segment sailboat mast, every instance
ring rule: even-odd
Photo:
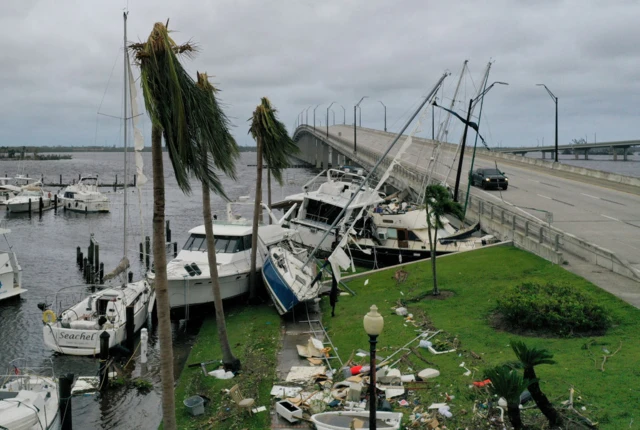
[[[123,12],[124,26],[124,42],[123,46],[124,52],[124,86],[123,84],[124,92],[124,170],[123,188],[124,200],[124,216],[123,255],[126,259],[127,253],[127,179],[127,104],[127,80],[128,72],[127,68],[128,62],[127,37],[127,20],[128,12]]]

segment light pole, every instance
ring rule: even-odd
[[[555,162],[558,162],[558,97],[555,96],[549,89],[545,84],[535,84],[538,86],[543,86],[546,90],[554,102],[555,104]]]
[[[372,305],[369,312],[364,317],[363,322],[364,328],[369,336],[370,350],[370,370],[369,393],[369,429],[376,430],[376,408],[377,404],[376,387],[376,363],[375,359],[377,338],[381,333],[383,329],[384,323],[383,317],[379,314],[375,305]]]
[[[326,120],[326,135],[328,141],[329,135],[329,111],[332,105],[336,103],[335,100],[334,102],[330,102],[332,103],[327,107]]]
[[[335,119],[335,110],[332,109],[331,111],[333,116],[333,125],[335,125],[336,124]]]
[[[458,201],[459,184],[462,170],[464,154],[466,139],[469,123],[471,112],[474,105],[478,100],[483,99],[484,96],[495,84],[508,85],[507,83],[503,82],[494,82],[475,98],[470,100],[469,104],[469,108],[466,121],[461,145],[459,162],[454,190],[454,201]],[[479,131],[476,127],[476,132],[479,133]]]
[[[344,106],[340,105],[343,110],[343,124],[346,125],[346,108],[345,110]]]
[[[305,111],[306,115],[306,119],[305,121],[306,125],[309,125],[308,113],[309,109],[313,106],[309,106]]]
[[[322,104],[319,104],[314,108],[313,113],[313,126],[315,132],[316,126],[315,113],[317,108]]]
[[[361,107],[358,107],[359,124],[358,126],[361,127]]]
[[[360,100],[354,107],[354,153],[358,152],[357,151],[357,146],[356,117],[356,113],[358,108],[360,104],[364,99],[368,97],[369,96],[363,96]]]
[[[386,116],[386,106],[382,101],[378,101],[383,105],[384,109],[384,129],[385,133],[387,131]]]

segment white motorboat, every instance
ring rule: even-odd
[[[304,185],[305,193],[289,196],[285,200],[302,202],[295,218],[289,221],[289,228],[299,233],[294,239],[300,245],[312,249],[317,248],[320,253],[329,253],[333,250],[337,232],[349,220],[365,206],[375,205],[383,201],[383,196],[366,184],[361,172],[353,172],[335,169],[328,169],[320,174]],[[322,240],[324,235],[329,230],[329,240]],[[317,190],[308,191],[320,182]],[[353,202],[349,203],[353,194],[357,194]]]
[[[334,412],[325,412],[317,414],[311,415],[311,421],[315,426],[317,430],[347,430],[355,428],[361,429],[365,429],[369,428],[369,411],[336,411]],[[376,428],[379,430],[396,430],[400,429],[403,413],[378,411],[376,414]]]
[[[99,191],[98,175],[83,176],[77,183],[67,186],[58,196],[58,200],[65,210],[85,213],[106,212],[110,212],[110,203],[109,198]]]
[[[32,178],[31,179],[28,175],[22,174],[18,174],[14,177],[14,181],[17,186],[22,187],[32,184],[36,183],[37,181],[36,179]]]
[[[188,231],[190,235],[182,249],[175,258],[168,263],[167,270],[170,306],[173,312],[189,306],[212,303],[214,299],[208,260],[208,253],[204,224]],[[228,221],[214,221],[213,227],[218,275],[222,300],[239,296],[249,292],[249,282],[252,234],[252,223],[245,219],[235,217],[231,212],[231,203],[227,206]],[[280,242],[288,231],[276,222],[276,224],[259,226],[259,251],[257,255],[256,267],[260,271],[269,247]]]
[[[6,205],[6,202],[20,193],[21,187],[15,185],[9,184],[12,178],[4,177],[0,179],[0,205]]]
[[[39,211],[40,200],[42,200],[42,210],[53,209],[52,193],[42,189],[42,185],[39,181],[22,187],[22,189],[18,195],[6,201],[6,205],[9,212],[16,213],[35,212]]]
[[[10,249],[8,250],[0,250],[0,301],[3,300],[18,296],[28,290],[22,288],[22,269],[17,260],[16,254]],[[8,242],[6,236],[11,230],[6,227],[6,223],[4,220],[0,222],[0,233],[4,236],[6,244]]]
[[[126,340],[126,310],[128,306],[133,306],[134,332],[140,330],[147,320],[148,314],[152,311],[155,300],[155,294],[150,284],[145,280],[134,282],[117,287],[106,287],[88,295],[78,303],[68,308],[59,309],[57,313],[44,303],[39,303],[38,307],[42,310],[44,344],[50,349],[63,354],[83,356],[98,355],[100,350],[100,335],[104,332],[110,333],[109,348],[113,347]],[[73,294],[74,287],[67,287],[56,293],[55,305],[77,301],[77,294]]]
[[[9,368],[5,375],[0,375],[0,429],[41,430],[57,429],[59,425],[59,400],[56,380],[53,371],[53,366],[37,368],[27,366],[25,360],[18,359],[9,363]]]

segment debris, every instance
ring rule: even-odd
[[[394,275],[394,278],[396,282],[396,285],[405,282],[408,276],[408,272],[404,271],[401,267],[401,269],[397,270]]]
[[[367,286],[369,282],[369,279],[366,279],[364,283],[364,286]]]
[[[401,377],[401,381],[404,382],[414,382],[416,379],[414,375],[412,374],[408,374],[410,375],[402,375]]]
[[[473,358],[477,359],[478,360],[482,360],[482,357],[473,351],[470,351],[471,354]]]
[[[408,312],[407,308],[405,307],[399,307],[398,309],[397,307],[395,311],[397,315],[402,316],[407,316]]]
[[[389,399],[403,395],[405,391],[404,387],[378,387],[380,388],[384,388],[385,394],[385,399]]]
[[[325,355],[324,346],[320,340],[310,337],[308,341],[307,345],[296,345],[299,355],[303,357],[314,357],[323,358]]]
[[[320,375],[324,374],[326,370],[326,366],[315,367],[317,366],[293,366],[290,371],[286,378],[286,382],[297,381],[309,381]]]
[[[447,418],[451,418],[453,415],[450,411],[450,406],[446,405],[439,408],[438,409],[438,413],[442,415]]]
[[[481,388],[491,383],[490,379],[487,379],[483,381],[475,381],[471,383],[476,387]]]
[[[404,399],[397,403],[401,406],[405,407],[409,406],[409,403],[405,400]]]
[[[302,417],[302,409],[287,400],[283,400],[276,403],[276,412],[288,421],[292,423],[299,421]]]
[[[274,385],[271,390],[270,395],[279,398],[293,397],[302,391],[302,387],[291,387],[276,385]]]
[[[232,379],[234,376],[233,372],[229,371],[225,371],[224,369],[218,369],[207,373],[209,374],[207,375],[214,377],[218,379]]]
[[[318,358],[314,358],[308,357],[307,360],[313,365],[321,365],[323,361],[322,360]]]
[[[434,378],[440,375],[440,373],[438,370],[430,368],[426,368],[418,373],[418,379],[423,380]]]
[[[438,409],[442,407],[447,406],[447,404],[445,403],[432,403],[428,408],[429,410],[434,409]]]
[[[431,430],[433,430],[439,428],[439,422],[436,418],[430,419],[432,420],[427,421],[427,428]]]
[[[427,348],[432,347],[432,342],[431,342],[427,340],[421,340],[419,344],[419,347],[423,348]]]
[[[267,410],[265,406],[260,406],[260,407],[252,409],[252,412],[255,413],[263,412]]]

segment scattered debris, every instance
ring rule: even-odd
[[[326,370],[326,366],[315,367],[317,366],[293,366],[290,371],[286,378],[286,382],[297,381],[308,381],[320,375],[324,374]]]
[[[437,377],[441,374],[438,370],[430,368],[426,368],[418,373],[418,379],[421,380],[425,380]]]

